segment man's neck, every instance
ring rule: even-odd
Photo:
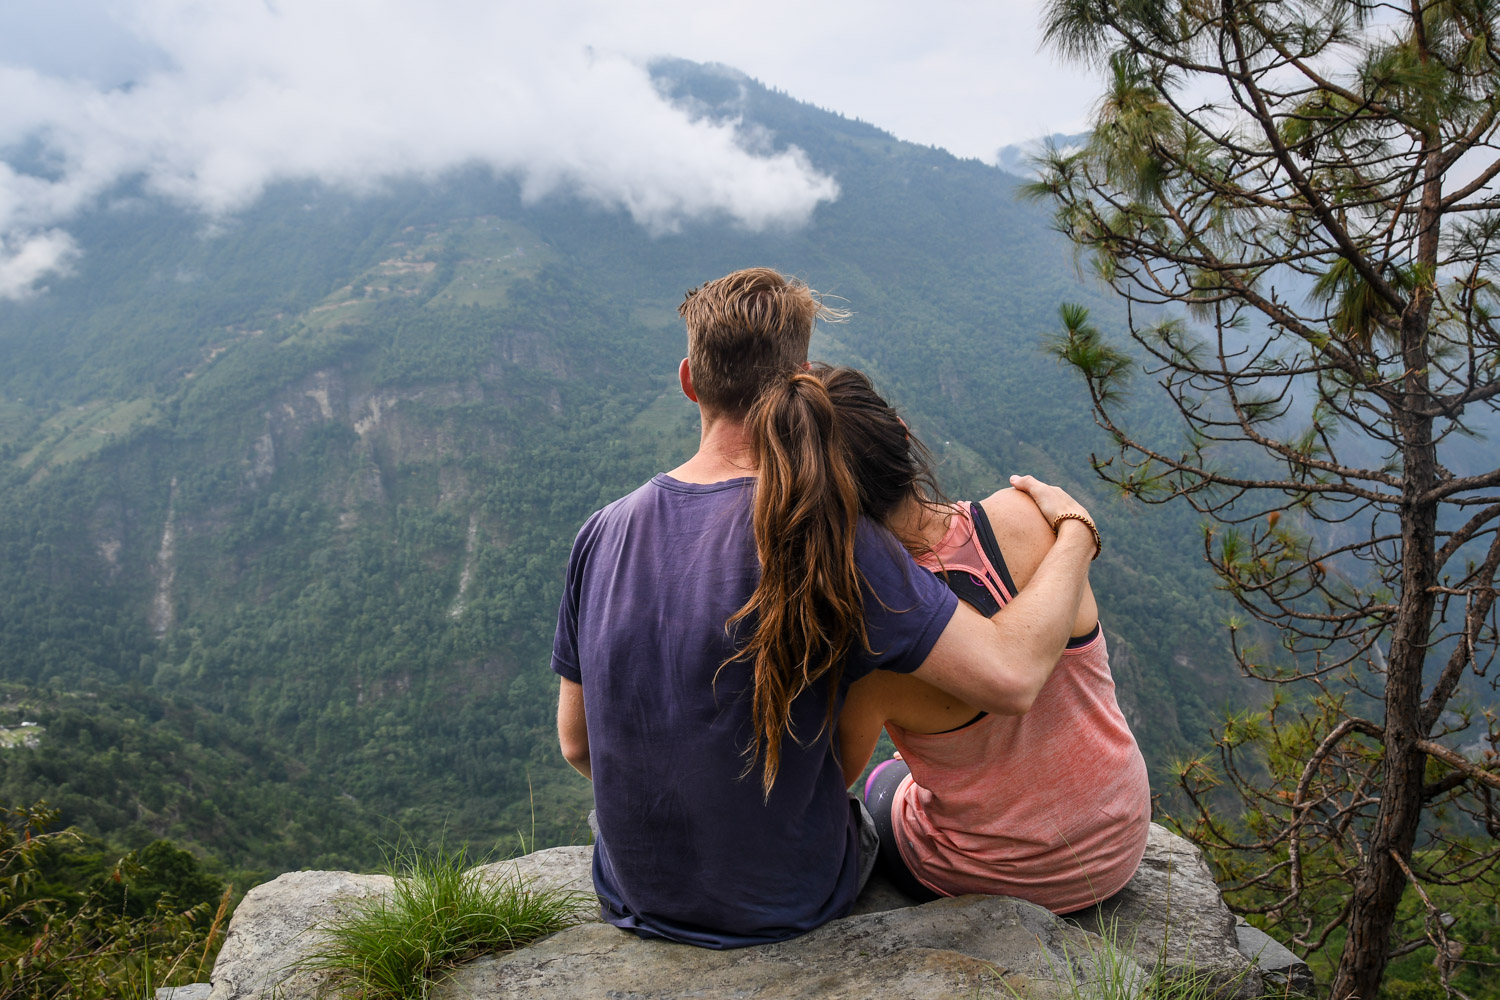
[[[748,431],[743,420],[729,417],[703,415],[699,449],[688,461],[666,473],[672,478],[684,483],[709,484],[754,475]]]

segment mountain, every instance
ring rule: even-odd
[[[995,159],[996,166],[1005,172],[1029,179],[1036,177],[1036,172],[1032,165],[1032,160],[1050,148],[1065,152],[1081,149],[1089,140],[1089,132],[1071,134],[1055,133],[1039,139],[1003,146],[996,152]]]
[[[547,665],[563,567],[575,530],[590,512],[692,453],[697,416],[674,382],[685,339],[674,309],[685,290],[740,266],[773,265],[845,299],[854,317],[817,335],[813,355],[867,368],[937,454],[951,496],[987,493],[1013,472],[1033,472],[1077,490],[1099,517],[1107,545],[1094,577],[1127,711],[1155,769],[1199,743],[1219,704],[1238,698],[1196,526],[1182,511],[1128,507],[1098,491],[1087,457],[1104,446],[1081,386],[1039,349],[1064,298],[1088,302],[1103,323],[1120,322],[1120,308],[1078,278],[1073,256],[1039,209],[1016,200],[1017,178],[795,101],[727,68],[667,61],[654,67],[659,88],[700,115],[739,119],[773,149],[795,145],[842,190],[800,229],[751,232],[711,218],[652,236],[619,213],[560,196],[530,201],[512,180],[475,168],[358,197],[311,183],[279,185],[238,218],[214,225],[126,186],[72,229],[84,251],[73,274],[32,300],[0,306],[0,674],[12,705],[74,718],[90,696],[111,707],[113,739],[181,746],[185,767],[105,769],[111,746],[67,747],[69,774],[41,766],[64,756],[59,727],[0,751],[0,795],[32,794],[53,780],[71,818],[102,833],[170,834],[245,866],[364,865],[399,836],[541,846],[586,840],[590,788],[561,761],[552,727],[556,685]],[[213,803],[198,823],[192,794],[161,795],[162,785],[191,784],[192,758],[232,744],[209,768],[220,778],[234,760],[255,793]],[[120,809],[88,813],[79,784],[109,773]],[[298,834],[313,802],[329,816],[317,838]],[[222,835],[254,812],[252,835]]]

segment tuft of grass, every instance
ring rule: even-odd
[[[1241,995],[1245,980],[1252,971],[1248,964],[1236,973],[1215,972],[1190,965],[1167,972],[1162,968],[1142,968],[1136,961],[1133,935],[1123,940],[1121,928],[1112,918],[1100,931],[1101,947],[1075,953],[1063,942],[1063,960],[1049,969],[1052,980],[1060,990],[1061,1000],[1223,1000]],[[1031,993],[1020,990],[997,974],[996,978],[1006,1000],[1027,1000]],[[1296,1000],[1275,991],[1259,996],[1255,1000]],[[1080,982],[1079,966],[1092,969],[1093,977]]]
[[[406,849],[389,866],[395,883],[391,894],[358,903],[345,915],[323,929],[326,943],[310,960],[311,967],[333,973],[332,987],[338,995],[366,1000],[425,1000],[433,986],[459,963],[479,955],[512,950],[578,922],[583,907],[594,898],[590,893],[541,887],[515,872],[488,876],[466,865],[466,851]]]

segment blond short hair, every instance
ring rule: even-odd
[[[821,296],[801,281],[768,268],[750,268],[731,273],[688,292],[678,310],[687,325],[689,368],[700,406],[737,417],[746,415],[765,384],[774,376],[791,371],[805,363],[815,320],[837,321],[847,317],[847,312],[824,305]]]

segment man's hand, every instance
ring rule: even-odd
[[[1086,588],[1088,568],[1097,548],[1091,530],[1070,517],[1060,523],[1078,525],[1074,529],[1056,531],[1056,536],[1038,519],[1030,530],[1041,534],[1034,547],[1046,553],[1017,596],[990,620],[961,602],[925,662],[912,675],[980,710],[1007,715],[1025,714],[1046,682],[1077,621]],[[1064,491],[1029,476],[1010,479],[1017,492],[1026,494],[1049,525],[1065,514],[1087,515],[1087,511]]]
[[[1055,536],[1059,534],[1063,525],[1071,523],[1077,526],[1074,530],[1086,530],[1094,542],[1096,559],[1102,550],[1102,544],[1095,524],[1085,508],[1062,489],[1042,482],[1031,476],[1012,476],[1009,481],[1016,491],[1026,495],[1036,504]]]
[[[1030,475],[1024,476],[1012,475],[1009,480],[1011,486],[1027,495],[1039,508],[1049,525],[1055,525],[1059,516],[1066,514],[1075,514],[1092,519],[1085,508],[1060,487],[1047,484]]]

